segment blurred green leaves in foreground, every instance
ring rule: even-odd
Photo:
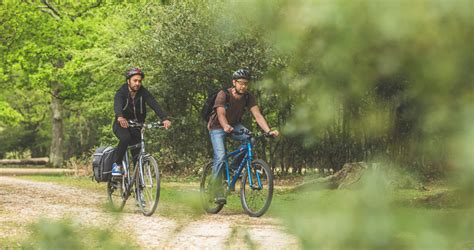
[[[112,231],[105,229],[100,229],[96,227],[80,225],[75,223],[69,219],[55,220],[45,219],[41,219],[36,223],[32,224],[30,227],[30,236],[22,243],[22,247],[27,249],[31,248],[36,249],[132,249],[136,248],[134,241],[127,239],[126,232],[112,233]]]
[[[412,189],[401,189],[393,190],[389,185],[393,180],[381,171],[367,170],[360,183],[360,189],[352,190],[316,190],[300,193],[292,204],[284,208],[278,208],[290,232],[298,236],[304,249],[471,249],[474,245],[472,235],[474,228],[473,204],[471,194],[467,195],[459,191],[436,191],[431,194],[425,194],[431,192]]]
[[[267,74],[264,86],[279,94],[281,100],[294,99],[293,117],[286,124],[286,133],[303,136],[308,145],[319,145],[312,153],[327,155],[342,153],[346,161],[390,162],[403,168],[427,173],[439,172],[450,178],[449,187],[452,191],[439,196],[450,202],[434,207],[416,207],[399,204],[392,197],[393,192],[385,187],[384,179],[378,173],[365,180],[361,190],[309,191],[296,200],[291,209],[281,212],[292,232],[298,235],[306,249],[469,249],[473,247],[474,226],[472,196],[474,192],[474,115],[474,70],[473,42],[474,38],[474,2],[466,0],[369,1],[365,0],[348,1],[344,0],[281,0],[277,1],[240,1],[230,5],[229,10],[244,6],[246,10],[237,14],[246,25],[261,25],[267,38],[283,55],[290,55],[286,67]],[[462,204],[449,204],[460,199]]]
[[[472,168],[473,129],[473,113],[474,59],[472,42],[474,38],[473,1],[465,0],[418,0],[414,1],[402,0],[387,1],[367,0],[348,1],[344,0],[280,0],[276,1],[238,1],[230,5],[229,10],[235,10],[242,6],[249,11],[236,12],[242,22],[241,26],[260,26],[266,38],[276,50],[289,57],[286,67],[267,72],[265,86],[280,97],[279,101],[293,100],[292,115],[286,124],[286,133],[303,136],[308,144],[319,145],[312,151],[334,161],[329,155],[340,154],[343,158],[338,167],[348,161],[371,161],[388,160],[397,162],[400,166],[430,173]]]

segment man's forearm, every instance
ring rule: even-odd
[[[114,112],[116,116],[116,117],[123,116],[123,110],[122,112],[123,103],[119,96],[117,94],[114,98]]]
[[[266,133],[270,131],[270,128],[267,122],[263,116],[261,115],[260,115],[256,117],[256,121],[257,123],[264,132]]]
[[[158,117],[162,120],[166,120],[167,116],[166,112],[163,111],[160,107],[156,101],[156,100],[153,99],[149,101],[148,104],[153,110]]]
[[[229,125],[230,126],[226,117],[226,113],[224,108],[218,107],[216,111],[217,113],[219,124],[220,124],[222,128],[226,129]]]
[[[218,114],[218,119],[220,124],[222,128],[226,128],[226,127],[230,126],[230,125],[227,120],[225,116],[225,113],[224,115]]]

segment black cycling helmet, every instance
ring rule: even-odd
[[[234,80],[239,79],[243,79],[250,80],[251,76],[249,70],[243,69],[238,69],[238,70],[234,72],[232,77],[233,79]]]
[[[127,80],[131,78],[134,75],[141,75],[142,79],[146,76],[144,75],[143,71],[139,68],[133,68],[131,69],[126,72],[125,76]]]

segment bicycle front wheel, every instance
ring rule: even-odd
[[[137,179],[137,200],[142,211],[145,216],[151,216],[155,211],[157,207],[160,195],[160,183],[159,170],[158,165],[156,161],[152,156],[148,156],[143,158],[141,173]]]
[[[112,210],[117,212],[122,210],[126,202],[127,198],[124,187],[123,182],[126,181],[122,176],[120,177],[112,177],[108,180],[107,185],[107,192],[109,201],[109,205]]]
[[[268,209],[271,203],[273,194],[273,175],[268,165],[262,160],[256,160],[251,163],[250,172],[245,171],[242,177],[241,188],[241,203],[243,208],[249,216],[254,217],[259,217],[265,213]],[[252,181],[252,186],[250,183],[250,178]]]
[[[211,161],[204,167],[201,179],[200,188],[201,200],[204,210],[208,213],[216,214],[217,213],[223,208],[224,204],[217,204],[214,202],[214,198],[215,194],[214,194],[212,186],[213,186],[212,179],[212,170],[213,162]]]

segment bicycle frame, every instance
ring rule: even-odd
[[[226,197],[235,191],[236,182],[240,177],[240,198],[242,207],[249,216],[254,217],[258,217],[264,214],[270,206],[273,194],[273,175],[271,169],[266,162],[258,158],[253,149],[257,142],[265,137],[272,137],[270,133],[264,133],[254,134],[241,128],[240,132],[231,132],[235,136],[244,135],[243,137],[236,137],[242,142],[236,149],[229,152],[225,148],[225,153],[217,174],[215,171],[215,161],[211,161],[204,166],[200,183],[200,192],[201,200],[204,210],[208,213],[216,214],[223,208],[226,203]],[[226,187],[221,186],[223,178],[227,182]],[[221,177],[222,171],[225,164],[225,175]],[[235,170],[230,168],[231,164],[235,165]]]
[[[113,208],[121,211],[124,207],[127,200],[133,193],[138,205],[145,216],[151,216],[155,211],[157,207],[160,194],[160,189],[159,168],[156,160],[152,155],[145,152],[145,145],[144,134],[146,129],[157,128],[162,128],[166,127],[161,122],[144,123],[140,123],[136,121],[129,120],[129,127],[139,129],[140,131],[140,141],[136,144],[127,146],[127,148],[122,159],[123,175],[112,176],[108,183],[107,189],[109,201]],[[132,153],[128,151],[137,151],[137,158],[131,159]]]
[[[228,190],[235,188],[235,185],[242,171],[243,171],[244,165],[246,165],[250,187],[253,187],[253,183],[252,176],[250,171],[251,165],[253,158],[252,148],[253,148],[251,141],[247,140],[248,141],[243,144],[236,150],[226,154],[224,162],[225,162],[226,172],[226,177],[228,186]],[[240,163],[239,166],[232,177],[232,181],[230,181],[231,178],[229,168],[229,158],[235,156],[244,151],[244,157]],[[262,189],[262,184],[261,182],[259,172],[256,173],[258,188]]]
[[[128,146],[123,159],[122,163],[124,167],[124,170],[126,174],[127,181],[126,184],[128,184],[124,187],[128,195],[129,195],[132,187],[138,175],[140,179],[140,183],[145,183],[143,171],[143,167],[142,163],[144,158],[148,155],[145,151],[144,128],[141,129],[140,143]],[[130,163],[128,150],[129,151],[140,147],[140,151],[137,156],[138,160],[133,169],[133,174],[130,175],[131,168],[129,164]],[[148,182],[151,183],[153,182]]]

